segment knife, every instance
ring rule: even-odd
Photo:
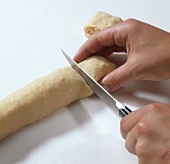
[[[122,103],[120,102],[116,99],[106,90],[98,83],[87,73],[72,59],[62,50],[61,50],[67,60],[73,69],[76,70],[79,74],[85,81],[97,96],[104,101],[107,105],[113,109],[116,107],[114,106],[116,106],[118,110],[114,111],[119,114],[119,116],[123,117],[127,115],[132,112],[129,108]]]

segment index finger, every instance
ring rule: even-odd
[[[111,26],[93,35],[90,39],[86,41],[78,51],[74,57],[74,60],[79,63],[80,62],[84,60],[90,56],[96,53],[100,50],[105,47],[108,47],[115,46],[115,45],[119,47],[125,47],[126,43],[127,34],[126,36],[126,30],[124,27],[124,22],[118,24],[117,25]]]
[[[126,139],[126,138],[128,134],[136,125],[141,119],[144,113],[144,111],[145,107],[144,107],[142,108],[141,108],[132,112],[122,119],[120,123],[120,131],[123,138]]]

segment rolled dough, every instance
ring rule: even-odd
[[[107,27],[112,26],[123,21],[121,18],[114,16],[111,15],[105,12],[98,12],[94,14],[92,18],[88,21],[84,27],[84,32],[86,37],[89,38],[95,33]]]
[[[0,140],[12,133],[13,133],[21,128],[37,121],[53,113],[59,109],[67,105],[76,100],[84,98],[93,94],[93,92],[86,83],[76,71],[70,67],[64,67],[53,72],[30,83],[0,101]],[[98,81],[104,76],[110,72],[115,69],[115,65],[108,61],[104,58],[98,56],[89,58],[81,63],[79,65],[97,81]]]

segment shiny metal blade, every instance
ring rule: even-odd
[[[82,76],[85,81],[98,97],[104,101],[107,105],[113,109],[115,109],[116,106],[119,110],[115,110],[116,113],[120,115],[120,112],[122,116],[124,116],[128,114],[130,113],[128,112],[131,112],[129,108],[128,108],[117,100],[108,92],[98,83],[88,74],[72,59],[62,50],[61,50],[64,55],[72,67],[74,69]]]

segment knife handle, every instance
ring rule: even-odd
[[[120,108],[119,110],[119,114],[122,118],[126,116],[127,115],[132,112],[127,106],[124,106],[124,108]]]

